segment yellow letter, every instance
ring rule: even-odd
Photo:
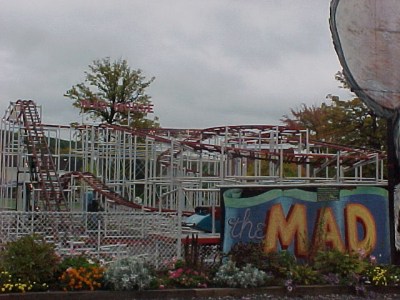
[[[363,248],[368,255],[375,248],[377,240],[376,224],[374,218],[369,210],[364,206],[360,204],[348,204],[345,210],[346,224],[346,230],[348,249],[351,251],[356,251]],[[362,241],[358,235],[358,223],[361,224],[364,232]]]
[[[307,237],[307,230],[306,207],[305,205],[296,204],[291,207],[286,220],[281,204],[275,204],[270,210],[267,217],[267,226],[265,238],[265,252],[270,252],[277,251],[277,240],[280,242],[282,249],[287,249],[292,242],[294,238],[296,238],[295,251],[296,256],[307,256],[307,246],[308,242]]]
[[[342,252],[346,250],[343,242],[341,238],[340,230],[339,229],[333,213],[332,208],[329,207],[319,210],[315,228],[314,227],[314,232],[313,245],[315,249],[319,249],[320,246],[327,246],[330,248],[334,248]]]

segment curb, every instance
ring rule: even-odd
[[[249,295],[258,295],[262,294],[280,297],[288,296],[293,297],[306,295],[311,296],[335,294],[340,295],[355,295],[354,289],[350,287],[346,286],[316,285],[318,286],[297,286],[293,292],[288,293],[284,287],[269,287],[244,289],[234,288],[218,288],[196,289],[174,289],[156,290],[134,291],[86,291],[68,292],[58,291],[40,292],[22,293],[0,294],[0,299],[43,300],[69,300],[73,299],[86,300],[112,300],[116,299],[120,300],[143,299],[191,299],[205,297],[227,297],[225,296],[239,297]],[[386,294],[400,294],[400,286],[389,286],[385,287],[377,286],[368,286],[367,290],[371,292]]]

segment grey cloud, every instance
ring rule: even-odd
[[[141,68],[147,77],[155,76],[156,80],[149,90],[155,106],[155,115],[159,116],[162,125],[168,127],[207,127],[227,124],[278,123],[282,115],[304,102],[312,104],[322,102],[327,94],[340,94],[333,76],[340,67],[333,49],[328,26],[328,0],[316,0],[300,1],[288,0],[274,1],[270,0],[238,1],[229,0],[211,1],[182,0],[170,1],[157,0],[141,1],[136,0],[94,1],[61,0],[57,1],[44,0],[32,1],[3,1],[0,13],[0,62],[2,66],[0,77],[0,110],[5,110],[9,101],[21,98],[33,99],[43,106],[44,119],[50,122],[66,124],[80,119],[78,112],[63,95],[71,86],[82,81],[87,67],[93,60],[107,56],[127,59],[132,68]]]

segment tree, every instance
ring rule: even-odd
[[[119,59],[113,62],[112,63],[109,57],[99,60],[94,60],[92,65],[89,65],[89,71],[85,72],[85,82],[75,85],[63,95],[75,101],[72,105],[81,109],[80,113],[89,115],[93,120],[97,120],[111,124],[115,124],[128,125],[135,128],[144,128],[159,127],[158,119],[152,120],[146,118],[149,112],[152,112],[152,106],[149,95],[145,91],[154,80],[154,77],[147,81],[141,70],[134,70],[130,68],[126,60]]]
[[[327,98],[331,103],[322,103],[321,106],[308,106],[304,104],[297,110],[291,109],[292,116],[284,115],[281,121],[291,128],[302,129],[309,129],[311,134],[315,139],[327,142],[339,144],[348,146],[361,147],[378,150],[386,150],[386,120],[379,117],[370,109],[357,97],[347,101],[340,100],[337,96],[328,95]],[[340,72],[334,76],[346,87],[346,83]]]

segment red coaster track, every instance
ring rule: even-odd
[[[117,204],[122,205],[136,209],[142,209],[141,205],[131,202],[127,200],[117,193],[113,191],[99,179],[93,174],[89,172],[80,172],[76,171],[74,172],[66,173],[60,178],[64,188],[67,188],[70,181],[72,177],[76,178],[87,183],[94,191]],[[148,211],[155,211],[158,209],[153,208],[143,207],[143,210]]]
[[[80,180],[85,182],[97,193],[103,196],[107,199],[112,201],[116,204],[132,208],[138,210],[142,210],[148,212],[160,211],[163,212],[176,212],[176,210],[160,209],[152,207],[143,206],[133,202],[127,200],[123,197],[111,189],[106,185],[98,178],[93,174],[89,172],[81,172],[76,171],[61,175],[60,179],[64,188],[68,188],[68,184],[71,182],[71,178],[74,177]],[[189,212],[182,212],[185,214],[192,214]]]
[[[339,158],[341,164],[350,167],[358,162],[368,160],[375,155],[384,156],[384,153],[362,149],[356,149],[321,142],[309,141],[309,145],[316,150],[305,153],[296,151],[291,148],[285,149],[262,147],[264,148],[250,147],[261,140],[267,140],[272,133],[278,135],[278,139],[289,145],[299,143],[297,136],[300,131],[281,126],[255,125],[217,127],[200,130],[196,129],[132,129],[124,126],[103,124],[98,127],[123,132],[144,138],[148,137],[158,142],[168,145],[173,149],[167,149],[158,156],[158,161],[163,164],[168,164],[172,161],[167,157],[171,155],[176,156],[185,149],[190,151],[228,154],[232,157],[244,157],[278,162],[279,161],[301,165],[308,164],[316,168],[320,168],[335,164]],[[41,208],[47,211],[68,211],[68,206],[64,194],[65,185],[74,176],[90,185],[94,190],[116,204],[147,211],[158,211],[158,208],[145,207],[127,200],[109,188],[99,179],[90,173],[74,172],[65,174],[60,180],[52,155],[48,146],[36,104],[31,100],[17,100],[13,113],[17,113],[17,122],[23,124],[25,133],[24,139],[28,152],[28,160],[32,181],[36,189],[40,190],[40,199]],[[227,137],[231,140],[224,146],[207,142],[207,139]],[[338,154],[318,151],[323,148],[335,149]],[[240,145],[251,145],[249,147]]]
[[[225,153],[235,157],[244,157],[277,162],[281,160],[285,163],[294,163],[298,165],[310,164],[316,168],[337,163],[334,154],[322,153],[296,153],[292,150],[286,149],[281,152],[279,149],[255,149],[227,146],[223,147],[219,145],[210,144],[204,142],[205,139],[215,136],[222,136],[229,133],[249,131],[246,133],[247,144],[252,144],[252,134],[256,140],[264,135],[269,135],[271,131],[277,131],[280,137],[288,143],[298,144],[299,140],[295,135],[299,130],[288,128],[284,126],[260,125],[229,126],[225,127],[217,127],[200,130],[193,130],[149,129],[132,129],[124,126],[104,124],[100,127],[106,127],[143,137],[149,137],[159,142],[171,145],[172,140],[170,136],[163,136],[164,131],[177,136],[186,136],[184,140],[173,139],[173,155],[178,155],[182,148],[190,149],[193,151],[205,151],[217,153]],[[378,153],[380,158],[386,157],[385,153],[373,150],[362,148],[355,148],[323,142],[309,140],[310,145],[315,148],[324,148],[334,150],[334,152],[340,153],[341,165],[350,167],[360,161],[366,161]],[[169,164],[169,159],[164,159],[163,155],[170,155],[171,150],[169,149],[160,154],[159,160],[165,164]],[[252,132],[256,129],[257,133]]]
[[[65,174],[60,178],[57,172],[53,158],[45,137],[42,123],[35,102],[31,100],[18,100],[16,103],[19,108],[19,112],[18,119],[23,123],[26,135],[25,142],[28,151],[29,159],[29,165],[31,176],[34,185],[41,190],[40,196],[41,208],[46,211],[68,211],[69,209],[63,191],[71,176],[75,176],[88,184],[97,192],[116,204],[147,211],[158,211],[158,208],[145,207],[127,200],[120,195],[113,191],[91,173],[87,172],[74,172]],[[171,210],[161,210],[164,212]]]
[[[48,146],[37,108],[33,100],[18,100],[17,103],[20,109],[20,119],[22,118],[26,136],[25,137],[25,142],[30,155],[29,166],[34,185],[35,185],[41,189],[40,200],[44,210],[49,211],[68,211],[67,203],[64,196],[63,191],[50,150]]]

